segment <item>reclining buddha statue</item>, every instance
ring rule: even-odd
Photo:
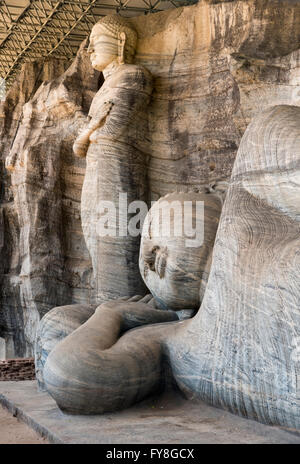
[[[156,310],[147,299],[136,301],[127,299],[110,301],[99,306],[82,325],[78,321],[65,338],[55,341],[45,364],[43,374],[46,388],[62,410],[71,413],[85,414],[100,413],[126,407],[156,391],[164,385],[166,375],[170,376],[184,394],[191,399],[197,398],[240,415],[269,424],[300,428],[299,409],[299,355],[300,325],[299,249],[300,215],[299,187],[300,107],[279,106],[270,108],[253,120],[244,135],[238,152],[220,219],[212,255],[210,271],[199,310],[193,318],[179,321],[176,311]],[[170,254],[166,238],[154,237],[146,228],[143,232],[140,254],[140,270],[153,292],[165,305],[176,302],[176,294],[189,294],[188,288],[198,279],[199,290],[201,278],[206,272],[196,275],[193,259],[201,261],[203,255],[194,256],[178,241],[178,248],[170,238]],[[47,339],[47,318],[51,327],[51,311],[41,323],[42,335]],[[58,309],[54,309],[53,318],[58,320]]]
[[[269,108],[252,120],[243,137],[237,154],[224,204],[216,193],[171,193],[153,205],[145,220],[140,248],[139,273],[152,294],[145,296],[122,295],[112,300],[106,292],[107,300],[97,305],[74,305],[53,309],[41,320],[37,342],[37,366],[39,383],[55,400],[62,411],[72,414],[99,414],[128,407],[170,384],[175,384],[190,399],[199,399],[237,414],[269,424],[300,428],[300,290],[299,281],[300,259],[299,250],[300,222],[300,107],[279,106]],[[186,246],[186,237],[166,235],[157,224],[160,220],[156,210],[165,210],[173,200],[182,205],[186,202],[204,202],[203,214],[192,218],[204,226],[203,239],[197,247]],[[90,250],[97,273],[97,259],[103,259],[91,245]],[[81,219],[88,225],[90,214]],[[86,136],[82,135],[81,144],[86,144]],[[86,232],[87,242],[93,234]]]

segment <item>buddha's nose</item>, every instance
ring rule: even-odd
[[[152,271],[156,273],[160,278],[163,278],[165,273],[167,258],[167,252],[166,248],[161,248],[158,246],[154,246],[152,249],[145,253],[144,258],[145,265]]]
[[[91,44],[90,44],[87,49],[87,53],[90,54],[94,51],[93,45],[92,47]]]

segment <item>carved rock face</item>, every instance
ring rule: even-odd
[[[138,33],[139,39],[135,64],[145,66],[154,76],[154,90],[149,108],[135,119],[140,125],[129,125],[130,136],[136,140],[149,161],[144,171],[147,176],[147,195],[155,200],[172,190],[191,189],[219,179],[229,180],[241,136],[252,118],[262,109],[272,105],[285,104],[300,105],[299,88],[299,14],[300,2],[289,0],[270,2],[263,0],[217,3],[199,2],[195,5],[128,19]],[[58,82],[52,79],[62,74],[67,62],[52,59],[42,63],[27,63],[18,80],[8,93],[6,102],[0,105],[1,182],[0,205],[0,313],[2,336],[9,340],[14,339],[15,356],[28,356],[32,354],[36,326],[32,322],[31,314],[43,314],[53,306],[90,301],[95,302],[97,294],[90,280],[91,264],[82,231],[80,212],[80,198],[86,163],[72,154],[72,146],[84,124],[91,102],[101,82],[97,73],[92,68],[83,48],[66,74]],[[18,170],[18,192],[11,184],[11,177],[4,168],[4,160],[9,154],[14,136],[19,143],[18,162],[24,162]],[[33,117],[20,120],[23,104],[30,99],[34,109]],[[35,273],[19,276],[23,262],[29,263]],[[131,79],[123,82],[130,90],[135,82]],[[51,253],[41,255],[41,247],[51,249]],[[51,81],[36,92],[43,80]],[[55,259],[60,248],[62,260]],[[24,334],[24,325],[28,326],[28,336]],[[126,34],[125,55],[129,38]],[[44,179],[41,191],[39,179]]]
[[[180,390],[191,399],[197,398],[240,415],[274,425],[300,428],[299,411],[299,341],[300,337],[299,308],[299,176],[300,107],[279,106],[270,108],[253,120],[242,140],[223,208],[213,253],[211,270],[202,305],[196,316],[187,321],[153,325],[152,311],[129,300],[114,301],[100,306],[90,320],[56,346],[49,356],[43,372],[48,391],[63,410],[75,413],[94,414],[123,408],[145,397],[162,386],[164,358],[171,367],[171,374]],[[168,238],[164,227],[157,233],[155,212],[160,206],[163,211],[177,199],[180,206],[187,200],[201,200],[201,195],[189,194],[171,194],[157,202],[148,215],[143,237],[140,264],[148,285],[165,305],[193,296],[193,280],[199,278],[200,271],[195,267],[197,262],[205,263],[201,249],[185,247],[183,240]],[[152,325],[125,334],[120,338],[122,323],[125,319],[141,321],[141,316],[147,310]],[[215,209],[212,195],[202,195],[206,205],[204,209],[205,232],[204,243],[212,236],[210,227]],[[176,275],[176,266],[181,266],[182,280]],[[174,313],[161,310],[162,317]]]
[[[193,308],[198,309],[203,296],[206,283],[209,274],[211,255],[221,210],[221,199],[215,194],[193,193],[175,193],[167,195],[155,203],[149,212],[144,225],[140,251],[139,265],[141,274],[146,284],[157,301],[163,308],[172,309],[184,309]],[[194,232],[194,239],[190,238]]]

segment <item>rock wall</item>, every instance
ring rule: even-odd
[[[2,190],[1,215],[2,220],[1,291],[0,330],[8,345],[13,341],[15,353],[10,348],[10,356],[30,356],[33,348],[36,326],[40,319],[51,307],[68,302],[89,299],[91,267],[90,261],[81,232],[80,209],[80,195],[84,174],[84,162],[72,156],[72,143],[87,112],[93,97],[101,82],[99,74],[92,69],[83,44],[74,63],[64,72],[67,63],[52,60],[47,64],[26,65],[19,80],[9,92],[3,105],[2,124],[2,169],[5,174]],[[8,170],[4,168],[5,158]],[[51,71],[45,73],[47,66]]]
[[[5,102],[0,103],[0,174],[1,178],[0,191],[0,334],[3,338],[6,355],[10,357],[26,355],[26,345],[24,333],[24,317],[19,286],[20,262],[19,242],[20,234],[20,227],[18,219],[18,212],[15,204],[11,181],[11,177],[5,167],[5,160],[8,155],[21,123],[23,105],[31,99],[44,80],[53,79],[64,71],[68,65],[67,61],[52,59],[48,61],[39,61],[32,63],[27,63],[23,68],[15,83],[9,91]]]
[[[176,9],[147,17],[140,17],[133,20],[140,37],[137,60],[149,69],[156,78],[155,93],[149,119],[149,152],[151,156],[149,174],[151,190],[160,196],[178,188],[185,190],[222,179],[229,179],[241,137],[253,116],[268,106],[279,104],[300,104],[300,51],[300,5],[293,1],[249,0],[251,1],[209,2],[203,1],[194,6]]]
[[[155,88],[149,109],[148,132],[145,142],[145,150],[150,159],[148,169],[149,190],[153,199],[175,190],[185,191],[201,189],[204,184],[229,179],[240,140],[251,118],[266,107],[278,104],[300,105],[300,4],[294,1],[251,0],[247,1],[215,2],[201,1],[196,5],[131,19],[139,35],[136,62],[145,66],[153,74]],[[74,63],[64,72],[66,62],[48,62],[46,67],[39,63],[28,65],[2,106],[0,117],[1,130],[0,265],[0,336],[13,341],[16,356],[29,356],[32,352],[37,322],[51,307],[73,303],[94,303],[94,298],[91,265],[81,230],[80,211],[80,197],[85,167],[83,161],[72,154],[72,144],[85,118],[94,95],[101,84],[101,77],[91,67],[83,45]],[[7,156],[12,173],[10,177],[2,166]]]

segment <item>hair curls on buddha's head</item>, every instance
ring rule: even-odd
[[[105,33],[109,36],[116,39],[120,39],[121,33],[125,33],[126,37],[125,48],[126,61],[131,62],[135,54],[137,43],[137,33],[134,28],[129,22],[129,21],[122,17],[117,14],[109,15],[102,18],[97,22],[93,28],[95,31],[97,28],[101,29],[105,29]]]

